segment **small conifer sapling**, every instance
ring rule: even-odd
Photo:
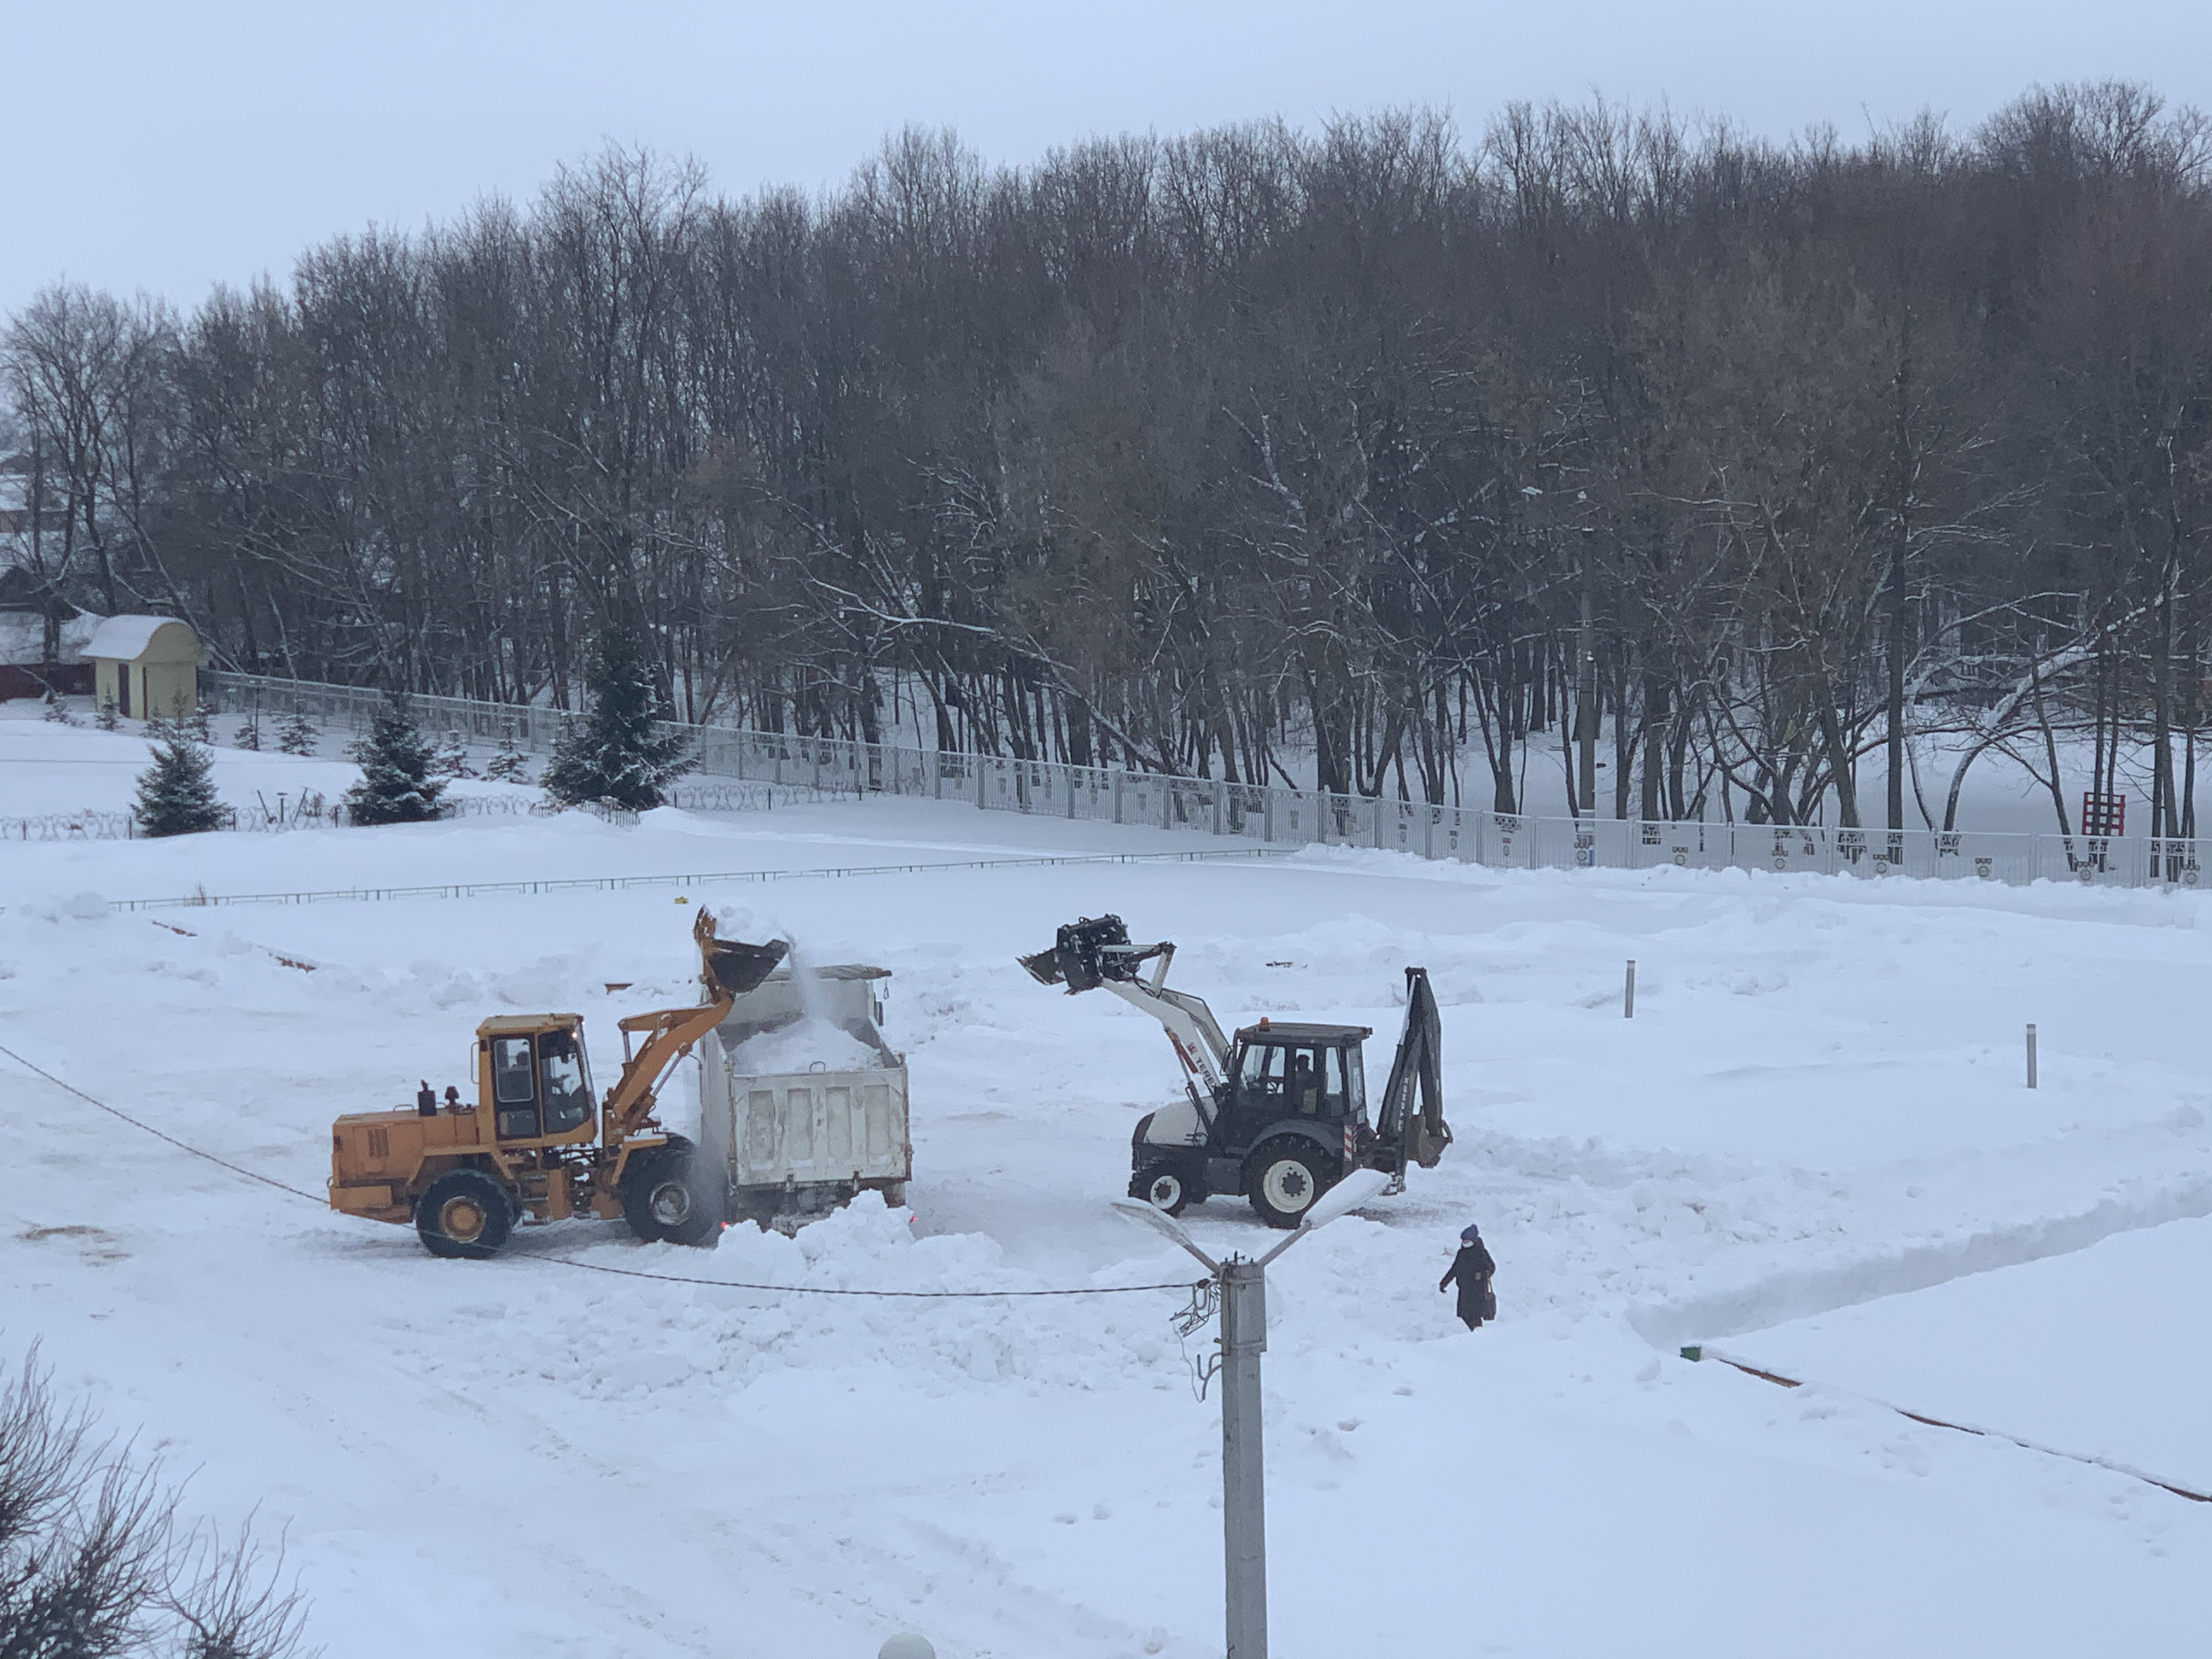
[[[499,750],[487,765],[485,776],[491,781],[523,784],[529,782],[526,757],[513,732],[503,736]]]
[[[454,779],[472,779],[477,775],[470,764],[466,741],[459,731],[449,730],[435,755],[435,768],[441,776]]]
[[[295,708],[284,717],[278,728],[278,746],[281,752],[293,756],[311,757],[316,753],[320,733],[304,711]]]

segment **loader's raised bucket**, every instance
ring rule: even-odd
[[[759,986],[784,958],[790,948],[787,941],[774,940],[763,945],[721,940],[714,937],[711,916],[702,912],[695,933],[702,953],[702,972],[732,997],[744,996]]]

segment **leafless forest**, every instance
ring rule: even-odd
[[[831,196],[720,197],[696,167],[616,151],[562,173],[527,207],[497,202],[422,234],[362,234],[307,251],[288,282],[214,294],[191,311],[57,284],[7,322],[5,441],[36,504],[15,540],[37,580],[94,610],[170,609],[195,622],[226,666],[492,698],[572,700],[594,637],[611,617],[642,625],[680,716],[872,738],[898,728],[949,747],[1264,781],[1514,809],[1518,755],[1563,754],[1580,812],[1949,827],[1965,763],[1998,744],[2057,781],[2057,740],[2094,744],[2094,787],[2147,753],[2154,831],[2185,835],[2212,667],[2212,127],[2135,85],[2038,90],[1968,133],[1929,118],[1856,143],[1818,133],[1789,143],[1608,106],[1509,108],[1475,137],[1430,113],[1085,143],[1027,169],[994,169],[940,133],[906,131]],[[1887,800],[1858,799],[1859,763],[1888,750]]]

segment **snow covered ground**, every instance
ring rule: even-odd
[[[2212,1510],[2116,1472],[1912,1422],[1878,1400],[2160,1468],[2185,1408],[2130,1387],[2127,1344],[2202,1378],[2203,1344],[2143,1332],[2147,1318],[2203,1325],[2201,1217],[2212,1215],[2212,1144],[2200,1053],[2207,900],[2189,895],[1656,872],[1496,872],[1340,851],[1269,863],[969,869],[696,890],[738,937],[792,936],[814,957],[891,968],[887,1036],[910,1060],[916,1146],[910,1214],[866,1202],[790,1240],[732,1229],[712,1252],[641,1246],[604,1223],[532,1229],[494,1263],[433,1261],[407,1233],[322,1209],[331,1116],[462,1083],[472,1027],[488,1012],[580,1009],[608,1074],[619,1015],[690,998],[689,911],[664,890],[105,915],[87,899],[562,875],[962,861],[989,853],[1161,850],[1206,839],[873,801],[617,827],[580,817],[0,848],[0,1042],[99,1099],[311,1195],[295,1200],[176,1152],[0,1058],[0,1101],[14,1152],[0,1188],[0,1358],[39,1339],[60,1381],[192,1477],[194,1509],[286,1528],[331,1659],[393,1653],[866,1656],[894,1629],[924,1631],[945,1658],[1218,1653],[1218,1406],[1193,1400],[1171,1292],[1011,1301],[867,1301],[623,1279],[577,1264],[846,1290],[1071,1288],[1188,1279],[1188,1261],[1113,1213],[1135,1118],[1175,1094],[1175,1064],[1156,1028],[1113,998],[1048,993],[1013,964],[1066,920],[1108,909],[1180,945],[1173,982],[1207,995],[1224,1023],[1288,1012],[1370,1024],[1370,1075],[1386,1065],[1406,963],[1428,966],[1444,1006],[1447,1097],[1459,1138],[1439,1169],[1297,1247],[1272,1271],[1268,1385],[1273,1644],[1281,1656],[2196,1652]],[[1501,1323],[1470,1336],[1433,1287],[1470,1218],[1500,1259]],[[2138,1295],[1989,1291],[2124,1247]],[[2074,1318],[2109,1367],[2066,1360],[2067,1420],[1999,1381],[2057,1360]],[[1802,1365],[1831,1388],[1789,1391],[1674,1352],[1690,1342]],[[1190,1219],[1218,1250],[1272,1243],[1243,1204],[1214,1200]],[[2043,1087],[2021,1086],[2021,1029],[2040,1024]],[[71,763],[64,737],[44,788],[89,787]],[[1639,963],[1636,1018],[1618,1002],[1627,957]]]
[[[2212,1419],[2205,1411],[2205,1382],[2212,1365],[2212,1334],[2203,1318],[2204,1284],[2212,1283],[2212,1220],[2199,1218],[2110,1237],[2084,1249],[1966,1277],[1761,1331],[1726,1344],[1729,1357],[1795,1380],[1879,1398],[1902,1409],[1972,1428],[1990,1429],[2061,1452],[2130,1469],[2212,1498]]]

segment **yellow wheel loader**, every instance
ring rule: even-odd
[[[789,949],[782,940],[760,945],[717,939],[713,915],[702,908],[694,928],[708,1000],[699,1006],[636,1015],[620,1020],[626,1056],[619,1079],[595,1109],[580,1016],[573,1013],[491,1017],[477,1026],[474,1054],[477,1099],[470,1105],[449,1085],[442,1106],[426,1082],[413,1109],[342,1115],[334,1121],[329,1202],[337,1211],[400,1224],[412,1221],[425,1248],[439,1257],[487,1257],[496,1252],[524,1216],[539,1223],[585,1214],[624,1218],[640,1239],[694,1244],[709,1240],[724,1218],[720,1176],[693,1170],[693,1145],[654,1122],[655,1091],[668,1071],[776,967]]]

